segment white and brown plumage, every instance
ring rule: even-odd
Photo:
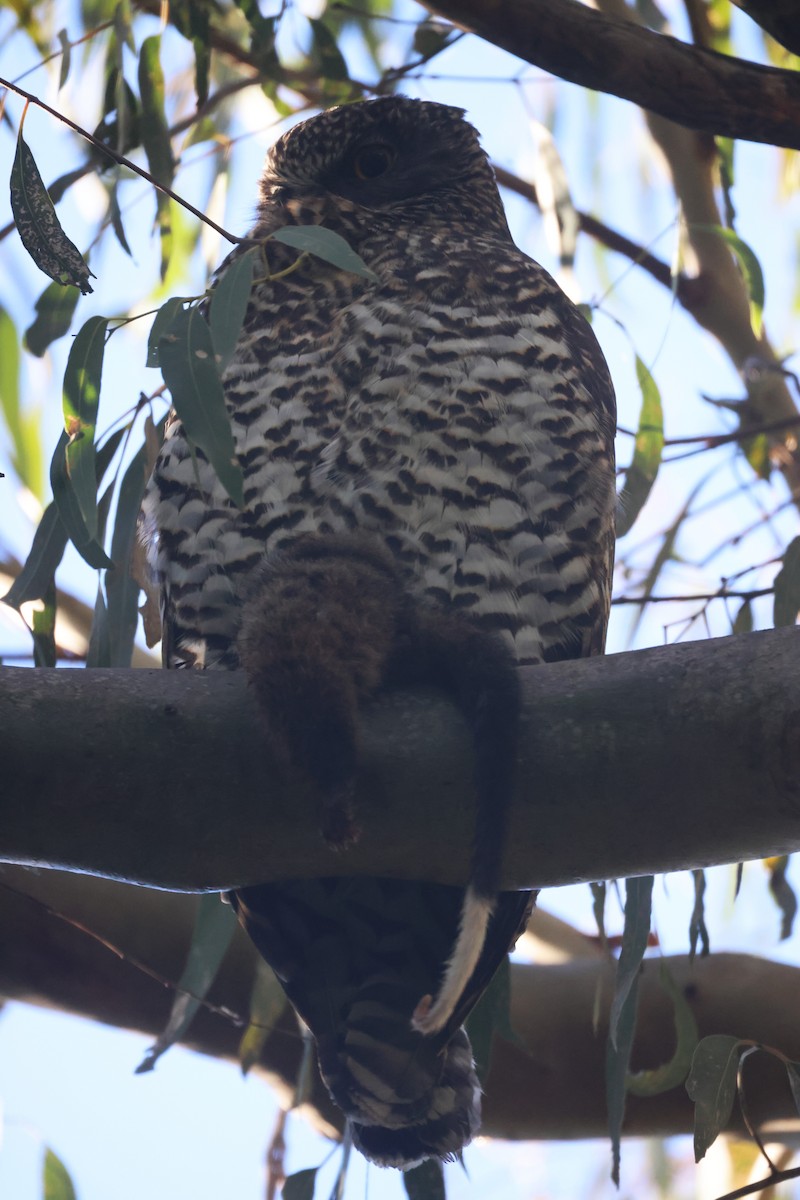
[[[310,257],[284,277],[255,284],[240,340],[223,382],[245,483],[243,509],[236,509],[201,454],[196,468],[179,422],[171,428],[145,499],[144,521],[163,598],[166,666],[247,669],[275,737],[320,786],[328,836],[343,843],[355,832],[349,796],[357,758],[357,704],[381,686],[418,679],[441,683],[466,712],[475,736],[480,808],[472,880],[468,893],[426,884],[347,879],[264,885],[234,894],[241,919],[316,1037],[328,1089],[350,1118],[356,1142],[374,1161],[398,1166],[457,1153],[479,1127],[479,1091],[462,1022],[513,941],[530,901],[526,893],[495,894],[513,769],[518,704],[515,667],[601,652],[607,619],[613,547],[613,389],[592,331],[544,270],[514,247],[490,166],[461,110],[396,97],[332,110],[298,126],[278,142],[267,159],[255,239],[286,225],[324,225],[342,235],[377,277],[377,284]],[[269,266],[273,275],[295,262],[295,252],[270,241]]]

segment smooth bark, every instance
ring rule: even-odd
[[[212,890],[249,882],[330,874],[365,874],[464,883],[474,818],[470,744],[465,727],[451,705],[433,692],[388,695],[365,711],[359,788],[361,839],[347,853],[332,853],[318,834],[318,802],[301,779],[282,776],[243,678],[238,673],[81,670],[40,671],[0,669],[0,860],[66,868],[177,890]],[[517,793],[508,841],[504,887],[545,886],[679,869],[791,852],[800,846],[800,635],[791,628],[534,668],[523,673],[525,711]]]
[[[104,1023],[135,1029],[155,1037],[164,1028],[174,992],[163,984],[179,978],[191,934],[195,900],[190,896],[161,893],[89,877],[0,867],[0,992],[12,998],[64,1009]],[[512,1023],[523,1045],[496,1040],[484,1105],[484,1133],[496,1137],[553,1139],[603,1137],[607,1132],[604,1077],[605,1027],[613,982],[613,966],[591,958],[550,967],[512,964]],[[690,964],[685,954],[666,960],[697,1018],[700,1034],[729,1033],[771,1045],[800,1062],[800,970],[746,955],[720,954]],[[749,1060],[745,1077],[751,1114],[775,1139],[796,1133],[800,1124],[782,1068],[764,1054]],[[658,984],[659,961],[647,960],[642,977],[639,1030],[633,1064],[638,1070],[667,1062],[673,1053],[672,1004]],[[625,1132],[631,1136],[691,1132],[694,1110],[682,1086],[659,1096],[629,1099]],[[300,1057],[300,1042],[293,1017],[287,1010],[265,1046],[260,1069],[285,1103],[290,1099]],[[244,935],[236,937],[209,998],[245,1017],[255,961]],[[186,1043],[204,1053],[235,1061],[242,1028],[229,1019],[201,1008]],[[307,1113],[324,1134],[335,1135],[339,1117],[318,1080]],[[55,909],[125,952],[123,959],[85,933],[52,914]],[[598,988],[601,996],[599,1029],[593,1030],[593,1011]],[[157,976],[145,975],[132,959],[147,965]],[[740,1130],[741,1118],[735,1112],[732,1127]]]

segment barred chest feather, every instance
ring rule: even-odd
[[[225,376],[226,397],[245,480],[245,506],[237,511],[200,455],[196,471],[180,423],[173,424],[145,500],[145,524],[155,576],[169,595],[176,665],[233,666],[238,607],[250,572],[263,556],[306,532],[376,531],[403,566],[411,591],[468,614],[486,630],[498,630],[511,640],[520,664],[580,655],[600,647],[607,600],[613,484],[611,413],[586,386],[594,374],[601,401],[611,390],[593,335],[545,271],[504,239],[433,235],[425,229],[383,229],[377,219],[369,237],[355,238],[360,254],[382,281],[376,286],[311,258],[285,279],[264,282],[254,290],[240,343]],[[281,270],[294,253],[271,242],[271,270]]]

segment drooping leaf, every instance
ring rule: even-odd
[[[0,306],[0,406],[12,444],[12,463],[20,480],[41,500],[43,493],[43,469],[38,414],[25,412],[21,405],[20,378],[21,359],[16,328],[12,319],[5,309]]]
[[[131,571],[133,551],[136,544],[137,519],[148,474],[148,461],[147,448],[143,445],[127,468],[120,485],[110,550],[113,566],[108,568],[105,579],[107,604],[108,644],[108,666],[113,667],[130,667],[138,618],[139,585]]]
[[[48,1146],[45,1150],[42,1173],[42,1186],[43,1200],[76,1200],[76,1192],[70,1176],[64,1164]]]
[[[465,1024],[472,1048],[476,1071],[481,1084],[485,1081],[489,1069],[494,1033],[517,1045],[521,1045],[520,1039],[513,1029],[510,1018],[510,964],[506,958],[470,1014]]]
[[[172,324],[159,341],[159,361],[176,410],[191,442],[202,450],[234,503],[241,505],[243,501],[243,475],[235,455],[235,446],[229,418],[225,408],[223,388],[215,362],[210,329],[199,309],[195,307],[179,311]]]
[[[85,667],[94,669],[110,667],[109,639],[108,634],[108,612],[102,585],[98,584],[96,599],[89,640]]]
[[[791,936],[798,906],[797,898],[786,876],[787,869],[790,861],[788,855],[766,858],[765,864],[770,874],[769,889],[780,910],[782,918],[780,938],[784,940]]]
[[[598,931],[601,944],[605,950],[607,946],[607,938],[604,919],[607,896],[607,886],[605,882],[590,883],[590,888],[593,900],[592,908]]]
[[[443,1168],[442,1163],[435,1159],[428,1159],[410,1170],[403,1173],[402,1178],[404,1187],[409,1200],[445,1200],[446,1195]]]
[[[317,1168],[296,1172],[285,1180],[282,1191],[282,1200],[313,1200]]]
[[[57,651],[55,639],[56,609],[57,605],[55,584],[51,583],[46,590],[43,599],[43,609],[34,611],[32,619],[33,653],[35,667],[55,668],[57,660]]]
[[[695,1104],[695,1118],[694,1141],[695,1161],[699,1162],[720,1133],[728,1125],[736,1092],[739,1057],[740,1039],[727,1035],[712,1035],[701,1040],[695,1051],[690,1072],[686,1082],[686,1091]]]
[[[195,57],[195,87],[198,109],[202,108],[208,98],[210,57],[210,6],[198,3],[194,0],[176,0],[170,5],[171,20],[182,36],[191,42]]]
[[[18,609],[27,601],[42,598],[53,579],[56,570],[61,561],[69,537],[60,518],[56,504],[51,502],[45,510],[34,535],[32,546],[22,570],[3,599],[9,606]]]
[[[285,994],[272,968],[260,957],[257,961],[254,982],[250,1000],[249,1023],[239,1045],[239,1060],[243,1075],[247,1073],[259,1060],[266,1041],[284,1010],[288,1002]]]
[[[311,34],[311,60],[322,81],[349,82],[349,73],[346,62],[340,50],[336,39],[322,19],[310,18],[309,23]]]
[[[662,457],[664,442],[663,410],[659,389],[649,371],[637,354],[636,359],[636,372],[642,399],[633,458],[619,496],[617,523],[617,538],[623,537],[629,532],[647,500],[658,473]]]
[[[612,1044],[616,1043],[618,1021],[626,998],[638,975],[647,946],[650,927],[653,875],[626,879],[626,895],[623,937],[615,984],[615,993],[612,1003],[609,1021],[609,1037]]]
[[[81,293],[77,287],[64,287],[57,283],[51,283],[37,300],[35,305],[36,317],[25,333],[23,343],[28,351],[36,357],[42,357],[50,345],[68,331]]]
[[[619,1180],[621,1134],[625,1109],[626,1086],[636,1025],[639,977],[642,960],[647,947],[650,923],[653,876],[626,879],[626,895],[623,936],[615,983],[615,993],[611,1006],[606,1053],[606,1094],[610,1136],[612,1148],[612,1179],[618,1186]]]
[[[37,266],[54,281],[64,286],[70,284],[78,287],[83,294],[92,293],[92,288],[88,281],[92,274],[79,251],[64,232],[30,150],[20,131],[11,176],[11,206],[16,226],[24,247]]]
[[[734,635],[744,633],[752,632],[754,625],[752,607],[750,600],[744,600],[741,605],[732,624],[732,632]]]
[[[133,257],[125,232],[119,203],[117,182],[116,178],[108,193],[109,211],[109,216],[113,230],[122,249],[129,257]]]
[[[60,90],[64,87],[69,74],[71,63],[71,47],[66,29],[61,29],[57,35],[61,48],[61,61],[58,88]]]
[[[199,898],[196,920],[186,965],[180,979],[168,1024],[137,1069],[137,1074],[152,1070],[159,1057],[185,1033],[212,983],[230,943],[236,924],[236,918],[231,906],[222,903],[218,894],[204,894]]]
[[[161,307],[155,315],[148,340],[146,366],[150,368],[157,368],[159,364],[158,346],[161,339],[170,327],[183,306],[190,302],[189,298],[174,296],[167,300]]]
[[[624,1119],[626,1094],[626,1082],[628,1078],[631,1054],[636,1026],[639,978],[637,974],[630,982],[616,1016],[614,1042],[609,1035],[606,1047],[606,1096],[609,1130],[612,1152],[612,1179],[618,1187],[620,1175],[620,1152],[622,1128]]]
[[[694,888],[694,904],[689,927],[690,953],[690,962],[693,962],[699,940],[701,947],[701,956],[707,956],[710,948],[709,937],[704,915],[704,898],[706,886],[705,871],[698,869],[692,871]]]
[[[757,337],[761,337],[765,296],[764,278],[760,263],[752,248],[731,229],[711,224],[697,224],[692,226],[693,230],[715,234],[725,241],[736,258],[742,273],[749,298],[752,330]]]
[[[97,540],[89,533],[69,475],[67,466],[66,451],[69,440],[67,434],[63,433],[55,449],[50,466],[50,480],[55,504],[69,538],[73,543],[81,556],[93,568],[107,567],[111,565],[111,561]]]
[[[673,1020],[675,1031],[675,1048],[671,1059],[659,1067],[642,1071],[627,1077],[626,1085],[629,1093],[644,1096],[657,1095],[679,1086],[686,1079],[698,1041],[697,1023],[682,989],[678,986],[663,960],[660,965],[660,985],[673,1002]]]
[[[774,583],[774,602],[773,619],[775,627],[795,625],[800,608],[800,537],[795,537],[788,545],[783,556],[781,569],[776,576]]]
[[[339,268],[377,283],[379,278],[363,261],[342,236],[322,226],[287,226],[272,233],[271,238],[300,251],[310,253]]]
[[[75,338],[69,354],[63,382],[62,405],[65,427],[69,439],[66,449],[66,462],[70,480],[89,538],[97,539],[97,488],[94,441],[99,403],[102,370],[108,319],[101,317],[92,317],[82,327]]]
[[[254,269],[259,253],[258,248],[254,248],[234,259],[226,269],[212,293],[210,307],[210,325],[218,372],[223,373],[233,354],[243,325],[250,296]]]
[[[796,1062],[787,1062],[786,1066],[788,1078],[793,1097],[798,1112],[800,1115],[800,1063]]]
[[[175,170],[175,164],[164,106],[165,94],[164,78],[159,56],[161,39],[159,34],[146,38],[141,47],[138,71],[139,87],[142,104],[140,131],[150,173],[156,181],[167,187],[172,187]],[[163,238],[171,234],[169,198],[159,191],[156,195],[159,228]],[[163,265],[162,278],[165,273],[171,247],[167,247],[163,254]]]

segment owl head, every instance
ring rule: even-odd
[[[473,126],[464,119],[463,109],[397,96],[339,106],[295,126],[274,145],[268,156],[262,182],[262,203],[273,203],[287,197],[333,196],[369,210],[401,209],[409,202],[455,192],[471,198],[472,207],[478,193],[488,214],[501,208],[493,173]]]

